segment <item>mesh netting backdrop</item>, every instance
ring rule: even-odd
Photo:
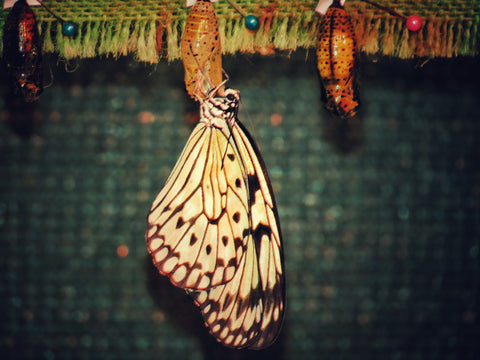
[[[66,73],[54,57],[46,60],[53,73],[52,84],[34,105],[20,106],[10,97],[1,72],[0,181],[0,267],[0,358],[5,359],[345,359],[479,359],[479,268],[480,178],[478,137],[480,124],[478,59],[421,62],[363,59],[361,71],[362,113],[358,119],[344,124],[329,118],[320,103],[320,88],[313,56],[302,51],[289,57],[225,57],[224,66],[230,77],[229,86],[241,90],[242,101],[239,118],[253,134],[265,158],[276,195],[284,237],[288,303],[284,328],[276,345],[263,352],[225,350],[211,338],[190,298],[158,274],[147,254],[144,239],[147,212],[186,143],[196,117],[196,106],[185,94],[181,61],[145,66],[132,61],[82,60],[74,73]]]

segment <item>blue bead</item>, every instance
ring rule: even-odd
[[[260,23],[259,18],[253,15],[249,15],[245,17],[245,24],[246,28],[250,30],[255,31],[259,28]]]
[[[75,23],[71,21],[64,21],[62,24],[62,33],[64,36],[71,37],[75,37],[78,33],[78,25]]]

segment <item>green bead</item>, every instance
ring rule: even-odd
[[[245,24],[246,28],[250,30],[255,31],[259,28],[260,22],[259,23],[259,18],[253,15],[249,15],[245,17]]]
[[[74,37],[77,35],[78,31],[78,25],[75,23],[71,21],[64,21],[62,24],[62,34],[65,36],[70,37]]]

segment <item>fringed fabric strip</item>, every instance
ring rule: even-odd
[[[65,59],[88,58],[99,56],[116,58],[120,56],[133,55],[138,61],[152,63],[165,59],[172,61],[180,58],[180,40],[188,10],[185,6],[185,0],[102,0],[98,1],[76,0],[52,1],[48,5],[62,18],[80,23],[79,35],[73,39],[62,36],[59,22],[42,8],[34,7],[43,40],[43,52],[48,53],[57,53]],[[454,0],[448,1],[426,0],[419,3],[408,0],[378,0],[382,5],[391,7],[406,15],[415,13],[422,17],[424,24],[422,29],[416,33],[408,32],[402,19],[394,17],[359,0],[348,0],[345,8],[352,14],[359,50],[364,53],[394,56],[400,58],[474,56],[480,53],[480,35],[478,29],[480,18],[480,0]],[[320,17],[314,10],[317,0],[277,0],[273,1],[249,0],[235,0],[245,12],[260,17],[261,27],[255,34],[245,28],[242,17],[225,1],[215,3],[222,41],[222,49],[224,54],[233,54],[237,52],[269,54],[279,51],[294,51],[300,48],[315,48]],[[9,9],[0,11],[0,37],[3,37],[3,25]],[[4,50],[0,40],[0,51]]]

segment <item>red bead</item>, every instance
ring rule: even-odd
[[[406,25],[409,31],[418,31],[422,26],[422,22],[421,18],[417,15],[411,15],[407,18],[406,23]]]

